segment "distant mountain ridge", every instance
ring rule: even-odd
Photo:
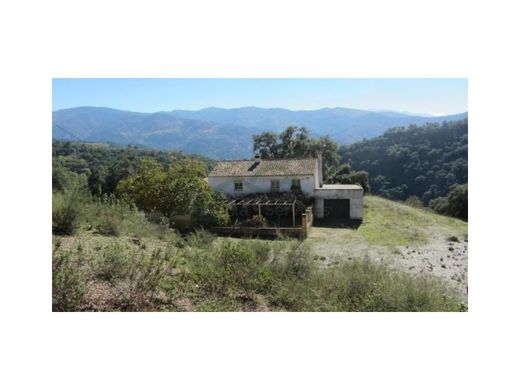
[[[438,117],[409,115],[405,113],[374,111],[345,108],[325,108],[317,110],[300,110],[296,111],[279,108],[267,108],[247,107],[228,109],[212,107],[195,111],[179,110],[145,113],[126,111],[102,107],[79,107],[53,111],[53,139],[71,139],[76,138],[86,141],[105,141],[126,144],[134,144],[163,149],[177,149],[214,158],[239,158],[250,157],[252,153],[252,135],[265,131],[279,132],[291,125],[306,126],[314,137],[327,135],[339,143],[348,144],[367,138],[372,138],[382,134],[388,128],[413,124],[421,125],[430,122],[440,122],[467,118],[467,113]]]

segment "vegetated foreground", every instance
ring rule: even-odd
[[[274,241],[217,238],[205,231],[198,231],[185,237],[180,236],[163,224],[149,222],[141,211],[118,202],[83,200],[74,235],[53,237],[53,310],[58,311],[455,311],[467,311],[465,292],[467,265],[467,223],[375,197],[367,197],[364,223],[357,228],[315,228],[312,237],[305,241],[279,239]],[[68,215],[67,207],[56,198],[53,211],[66,221]]]

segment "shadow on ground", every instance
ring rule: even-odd
[[[362,222],[363,221],[357,220],[348,220],[337,218],[327,218],[323,219],[315,219],[313,222],[313,226],[319,227],[334,228],[346,228],[356,230],[358,229]]]

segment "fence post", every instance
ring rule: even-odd
[[[302,215],[302,238],[306,238],[307,236],[307,215],[308,214],[304,213]]]

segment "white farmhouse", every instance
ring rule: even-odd
[[[332,216],[348,219],[362,220],[363,216],[363,188],[358,185],[332,184],[323,184],[321,155],[317,158],[297,159],[261,159],[257,155],[254,160],[228,160],[220,161],[208,176],[208,183],[211,188],[228,196],[235,197],[248,194],[274,192],[288,192],[299,189],[309,198],[314,198],[314,218],[321,218]]]

